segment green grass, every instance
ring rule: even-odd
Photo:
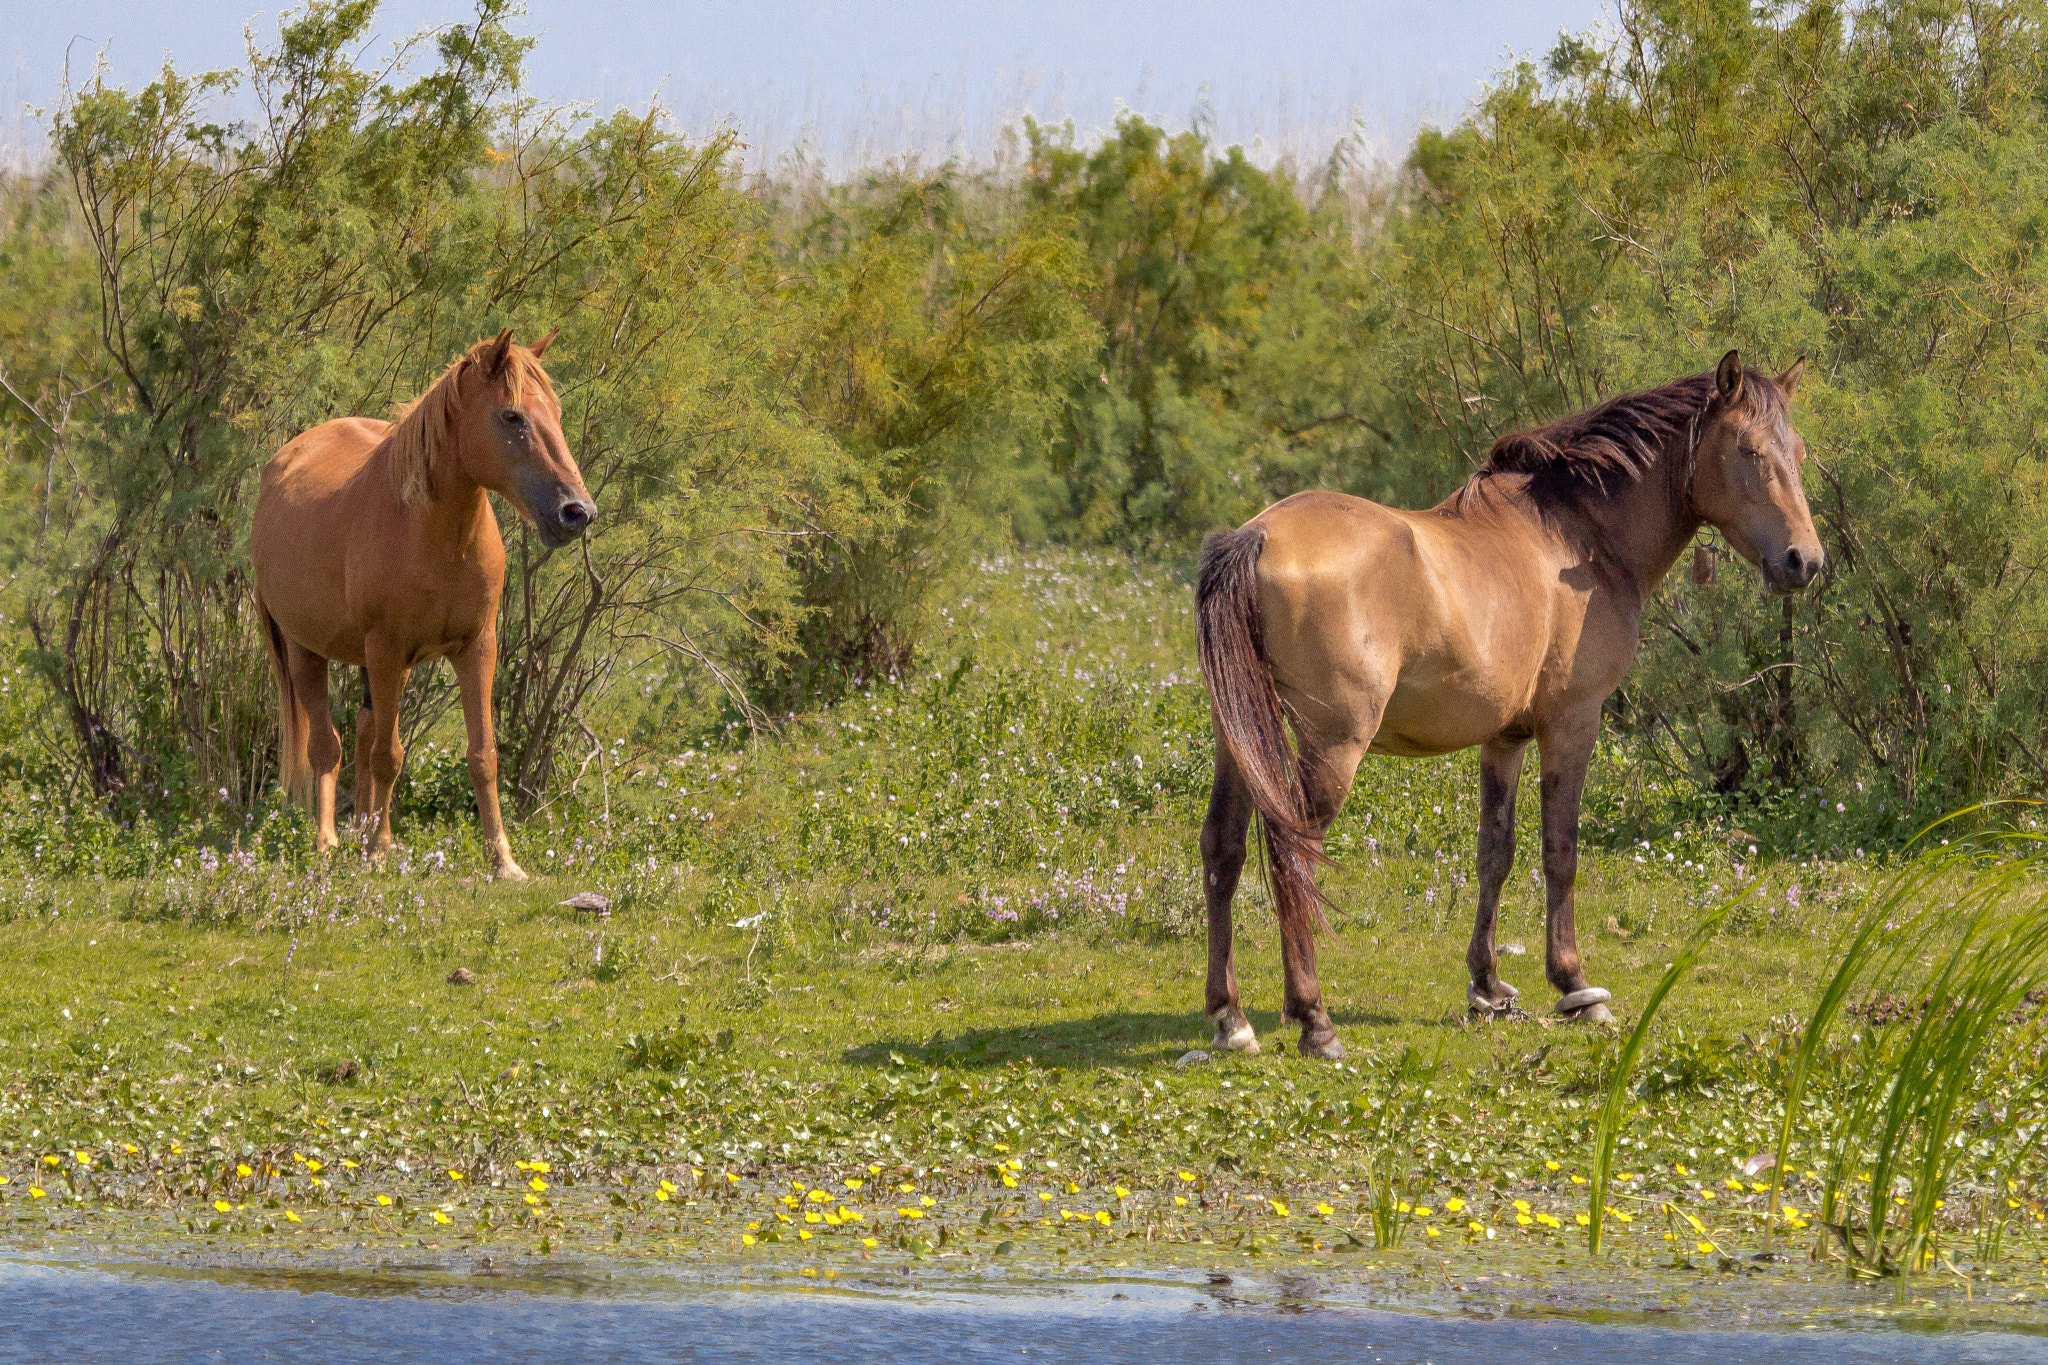
[[[1278,944],[1263,895],[1247,886],[1238,919],[1243,997],[1268,1053],[1175,1065],[1207,1041],[1195,831],[1206,790],[1207,730],[1173,586],[1108,560],[1060,559],[990,567],[979,597],[963,593],[932,668],[739,747],[620,745],[596,784],[516,832],[532,885],[493,884],[465,827],[410,825],[386,866],[307,856],[295,817],[251,818],[232,842],[162,838],[120,877],[15,849],[0,915],[0,1224],[16,1239],[212,1239],[232,1247],[487,1243],[530,1252],[585,1248],[752,1257],[1022,1255],[1208,1263],[1248,1256],[1307,1260],[1398,1243],[1410,1255],[1583,1259],[1597,1123],[1619,1053],[1618,1034],[1544,1019],[1539,891],[1526,848],[1503,904],[1500,940],[1529,946],[1503,964],[1539,1017],[1476,1028],[1463,1015],[1474,782],[1470,761],[1370,762],[1333,840],[1336,936],[1321,944],[1322,981],[1351,1063],[1308,1063],[1281,1050]],[[1579,881],[1581,948],[1626,1025],[1736,882],[1756,887],[1671,989],[1633,1067],[1630,1116],[1610,1129],[1608,1272],[1729,1259],[1763,1243],[1770,1194],[1737,1164],[1776,1145],[1804,1012],[1880,871],[1864,864],[1757,860],[1746,831],[1700,818],[1637,834],[1690,799],[1608,756]],[[2014,1181],[1996,1254],[1981,1251],[1980,1201],[1954,1199],[1932,1228],[1983,1294],[2040,1259],[2042,1210],[2034,1167],[1985,1169],[1966,1151],[1950,1175],[1959,1186]],[[1786,1154],[1788,1201],[1816,1199],[1824,1146],[1854,1102],[1853,1058],[1815,1057]],[[602,923],[556,903],[591,888],[614,898]]]

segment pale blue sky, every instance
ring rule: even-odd
[[[1042,0],[998,5],[959,0],[834,3],[794,0],[707,4],[622,0],[530,0],[520,28],[541,37],[529,67],[531,91],[545,98],[641,108],[656,95],[687,131],[735,120],[764,156],[804,141],[833,168],[901,154],[990,156],[1000,128],[1024,111],[1098,130],[1126,106],[1181,127],[1201,108],[1223,138],[1319,158],[1355,119],[1378,150],[1397,155],[1420,121],[1451,122],[1509,54],[1541,56],[1562,29],[1581,30],[1601,18],[1601,0],[1446,0],[1433,4],[1315,0],[1263,5],[1196,0]],[[273,33],[278,6],[251,0],[0,0],[0,138],[17,143],[35,134],[19,107],[53,99],[68,49],[73,72],[85,72],[103,47],[117,79],[132,84],[152,77],[167,52],[185,70],[238,64],[246,22]],[[387,0],[378,27],[391,36],[468,13],[462,0]]]

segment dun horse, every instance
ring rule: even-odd
[[[1399,511],[1331,492],[1297,493],[1204,545],[1197,592],[1200,658],[1218,741],[1211,801],[1201,837],[1210,938],[1206,1005],[1218,1049],[1258,1050],[1240,1001],[1232,961],[1231,901],[1244,863],[1249,817],[1260,816],[1282,940],[1285,1018],[1301,1025],[1300,1052],[1329,1059],[1344,1055],[1317,983],[1313,936],[1325,901],[1314,879],[1324,837],[1367,751],[1416,758],[1480,746],[1479,901],[1467,959],[1474,1012],[1508,1012],[1519,993],[1498,975],[1494,938],[1496,908],[1514,856],[1514,801],[1528,741],[1540,746],[1543,868],[1547,885],[1546,973],[1565,1017],[1604,1022],[1611,993],[1588,983],[1575,940],[1574,905],[1579,806],[1603,706],[1631,664],[1647,599],[1703,523],[1716,527],[1778,593],[1806,587],[1824,560],[1800,480],[1805,448],[1786,411],[1804,359],[1776,378],[1745,370],[1732,350],[1714,371],[1613,400],[1549,426],[1497,440],[1486,465],[1452,497],[1429,511]]]
[[[514,345],[509,329],[459,358],[392,423],[360,417],[331,420],[288,442],[264,468],[251,536],[257,603],[278,682],[283,777],[289,791],[314,810],[318,850],[336,845],[335,800],[341,745],[328,705],[328,662],[358,664],[365,672],[369,704],[358,715],[356,817],[376,819],[373,850],[390,848],[392,793],[400,768],[399,705],[410,669],[422,661],[448,656],[457,670],[468,737],[467,759],[483,832],[500,877],[524,880],[505,833],[499,802],[491,691],[497,648],[495,626],[507,559],[487,491],[502,494],[553,548],[583,535],[597,513],[561,430],[561,410],[540,361],[555,333],[527,348]]]

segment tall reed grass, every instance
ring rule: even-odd
[[[1773,1170],[1767,1229],[1777,1223],[1780,1189],[1808,1088],[1828,1072],[1834,1102],[1820,1146],[1819,1257],[1838,1244],[1851,1273],[1908,1275],[1945,1255],[1938,1216],[1948,1204],[1961,1162],[2015,1182],[2039,1158],[2043,1136],[2041,1105],[2048,1095],[2041,988],[2048,980],[2048,840],[2036,834],[2004,833],[1955,841],[1923,853],[1874,890],[1847,936],[1838,967],[1818,996],[1787,1084]],[[1846,1039],[1836,1042],[1845,1014],[1858,1020]]]

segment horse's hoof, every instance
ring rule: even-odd
[[[1299,1046],[1300,1055],[1326,1061],[1341,1061],[1347,1056],[1346,1051],[1340,1040],[1333,1033],[1318,1042],[1305,1035],[1301,1040]]]
[[[1221,1012],[1212,1017],[1215,1027],[1212,1050],[1238,1052],[1248,1055],[1259,1055],[1260,1047],[1254,1031],[1246,1020],[1239,1018],[1232,1020],[1227,1013]]]
[[[1558,1001],[1557,1013],[1578,1022],[1611,1022],[1613,1017],[1605,1005],[1613,998],[1607,989],[1595,987],[1587,987],[1567,994]]]
[[[495,879],[503,881],[522,882],[530,880],[529,875],[515,863],[507,863],[496,870],[493,875]]]
[[[1515,1009],[1519,993],[1517,989],[1506,983],[1502,983],[1503,995],[1497,998],[1488,995],[1476,984],[1468,985],[1468,1004],[1472,1012],[1483,1015],[1507,1015]]]

